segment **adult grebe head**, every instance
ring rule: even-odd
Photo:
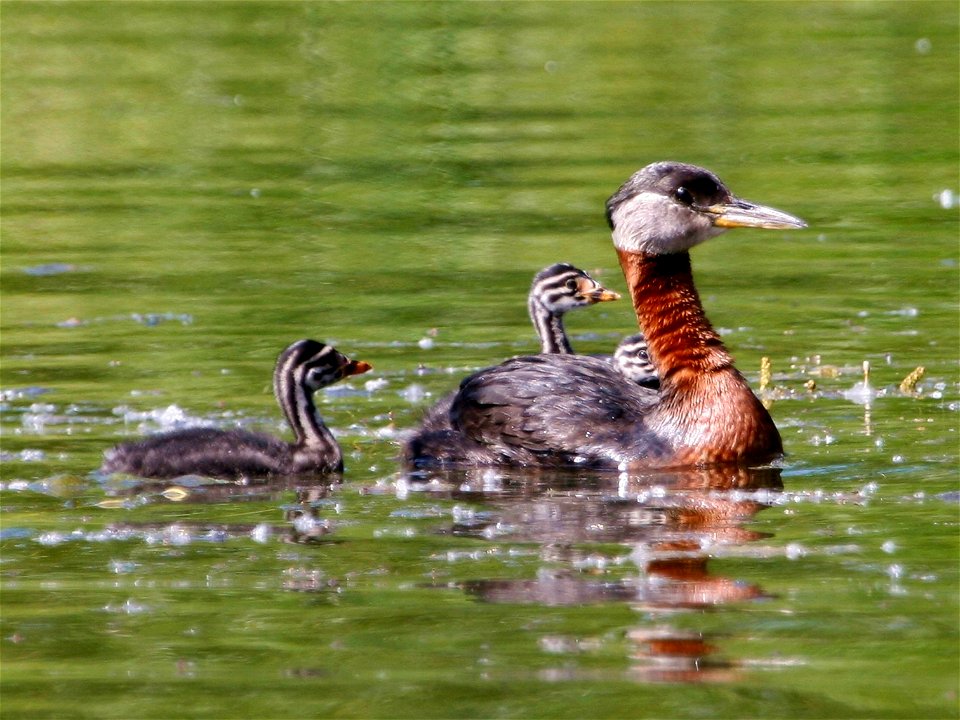
[[[716,175],[702,167],[671,161],[652,163],[633,174],[606,203],[606,218],[613,232],[614,245],[620,251],[650,255],[663,255],[684,252],[729,228],[750,227],[773,229],[795,229],[807,227],[803,220],[778,210],[735,197]]]

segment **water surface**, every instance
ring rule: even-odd
[[[957,717],[958,641],[958,121],[957,13],[951,3],[567,3],[250,3],[5,3],[2,35],[2,511],[2,711],[9,717],[699,717]],[[575,262],[618,291],[625,289],[603,218],[603,202],[634,169],[666,157],[706,165],[741,194],[806,218],[807,232],[733,232],[697,249],[692,262],[707,311],[755,388],[762,356],[771,359],[774,382],[764,393],[790,453],[779,470],[608,476],[573,472],[539,477],[501,471],[404,476],[396,461],[398,443],[427,406],[470,370],[537,348],[524,306],[532,273],[555,261]],[[375,371],[320,394],[320,407],[345,448],[348,470],[338,485],[310,479],[239,486],[192,478],[152,484],[94,474],[108,446],[186,421],[285,432],[270,392],[270,372],[279,349],[299,337],[315,337],[375,365]],[[581,311],[567,321],[579,352],[608,352],[636,323],[623,302]],[[925,374],[911,390],[897,386],[920,365]],[[857,392],[865,359],[870,363],[870,392]]]

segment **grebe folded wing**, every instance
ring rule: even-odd
[[[473,442],[497,447],[504,461],[520,464],[565,464],[616,467],[622,459],[614,449],[625,443],[632,447],[634,454],[641,452],[635,436],[643,437],[644,418],[657,401],[657,391],[629,383],[609,362],[587,356],[540,355],[514,358],[494,367],[482,370],[464,380],[451,408],[452,426]],[[656,452],[660,444],[649,434],[649,451]]]

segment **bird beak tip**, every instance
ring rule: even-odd
[[[713,224],[717,227],[728,229],[746,227],[766,229],[802,229],[808,227],[807,223],[799,218],[774,208],[738,200],[733,202],[712,206],[706,210],[713,216]]]
[[[347,367],[347,375],[357,375],[365,373],[374,368],[373,366],[364,361],[352,361]]]

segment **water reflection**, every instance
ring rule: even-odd
[[[191,476],[178,477],[174,482],[136,481],[113,487],[109,493],[111,497],[96,504],[101,508],[131,508],[137,505],[163,500],[178,503],[225,503],[274,501],[279,503],[284,521],[282,525],[267,523],[211,523],[180,520],[173,524],[151,523],[114,523],[107,530],[118,533],[159,533],[160,543],[185,544],[198,539],[226,539],[236,537],[250,537],[260,543],[275,537],[282,542],[302,543],[320,540],[331,532],[330,521],[323,514],[334,502],[330,497],[335,487],[339,485],[340,476],[321,475],[313,476],[274,477],[256,482],[227,481]],[[292,490],[294,502],[285,502]],[[119,482],[115,476],[110,478],[111,482]]]
[[[648,682],[688,682],[725,681],[735,678],[742,663],[721,657],[722,639],[685,628],[670,621],[680,613],[721,609],[724,605],[766,598],[761,586],[712,573],[708,562],[718,549],[771,537],[744,527],[782,488],[779,469],[712,468],[631,475],[568,475],[494,476],[490,472],[419,475],[412,479],[428,492],[484,501],[488,509],[453,520],[449,533],[501,541],[540,543],[543,566],[533,579],[482,579],[459,583],[458,588],[484,602],[534,604],[553,607],[613,602],[628,603],[637,614],[638,623],[627,632],[632,677]],[[607,561],[593,543],[618,543],[631,548],[627,561],[637,569],[616,580],[605,579]],[[565,652],[563,639],[546,638],[552,652]],[[563,669],[556,679],[566,679],[571,671]]]

